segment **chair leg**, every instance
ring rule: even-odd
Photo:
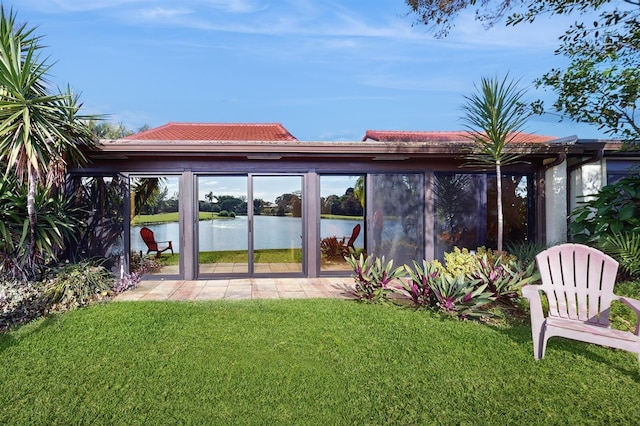
[[[543,335],[541,340],[541,344],[540,353],[541,354],[540,359],[542,359],[545,355],[547,342],[549,337],[546,334],[544,328],[542,332]]]
[[[543,324],[538,324],[532,323],[532,335],[534,354],[534,359],[539,360],[544,357],[546,345],[545,328]]]

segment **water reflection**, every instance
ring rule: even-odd
[[[199,222],[199,245],[200,251],[246,250],[247,246],[248,225],[247,216],[238,216],[232,219],[224,219],[204,220]],[[255,249],[296,248],[302,248],[301,218],[269,216],[254,216],[254,226],[259,227],[263,231],[256,234]],[[333,236],[342,237],[351,235],[354,226],[361,221],[337,219],[321,219],[321,238]],[[168,241],[173,241],[174,251],[179,252],[179,226],[177,222],[146,225],[154,231],[157,240]],[[132,226],[131,250],[146,252],[146,247],[140,237],[140,229],[143,225]],[[355,242],[355,247],[364,247],[364,234],[362,231]],[[297,234],[296,238],[289,237]]]

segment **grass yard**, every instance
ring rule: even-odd
[[[179,218],[179,212],[170,212],[166,213],[153,214],[149,215],[141,214],[134,216],[131,221],[131,225],[152,224],[157,223],[161,223],[178,222]],[[220,220],[231,219],[228,217],[220,217],[217,213],[213,214],[210,212],[205,212],[199,211],[199,220],[203,220],[220,219]]]
[[[302,263],[302,249],[259,249],[254,251],[254,261],[257,263]],[[240,250],[238,251],[226,251],[204,252],[199,252],[199,264],[218,263],[246,263],[248,260],[248,250]],[[176,265],[179,263],[179,255],[165,252],[161,256],[155,259],[163,266]]]
[[[227,302],[113,302],[42,319],[0,336],[0,424],[123,424],[481,424],[640,424],[640,365],[633,354],[556,338],[549,341],[546,358],[538,363],[533,359],[529,326],[494,326],[449,320],[428,312],[330,299],[254,300]]]

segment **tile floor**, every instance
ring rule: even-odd
[[[350,298],[347,292],[353,288],[353,277],[324,277],[322,278],[261,278],[202,280],[195,281],[175,280],[143,280],[136,289],[129,290],[116,296],[115,301],[137,301],[192,300],[206,300],[223,299],[227,300],[273,298]]]

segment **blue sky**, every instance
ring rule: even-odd
[[[110,114],[109,121],[120,122],[134,130],[145,124],[155,127],[170,122],[280,122],[299,140],[361,140],[366,130],[459,130],[462,126],[459,118],[464,95],[472,94],[481,77],[504,76],[507,72],[529,89],[530,99],[543,98],[550,105],[554,94],[535,90],[532,81],[552,68],[565,66],[566,60],[553,54],[558,37],[574,18],[557,17],[511,28],[500,26],[487,31],[469,15],[461,16],[448,38],[436,39],[421,26],[412,26],[414,20],[403,0],[364,1],[292,0],[269,1],[261,0],[15,0],[2,2],[6,10],[13,7],[20,21],[36,27],[48,47],[45,52],[53,63],[51,81],[61,87],[68,84],[81,93],[86,113]],[[582,138],[603,137],[596,127],[564,121],[560,123],[555,115],[531,118],[526,131],[562,137],[576,135]]]

